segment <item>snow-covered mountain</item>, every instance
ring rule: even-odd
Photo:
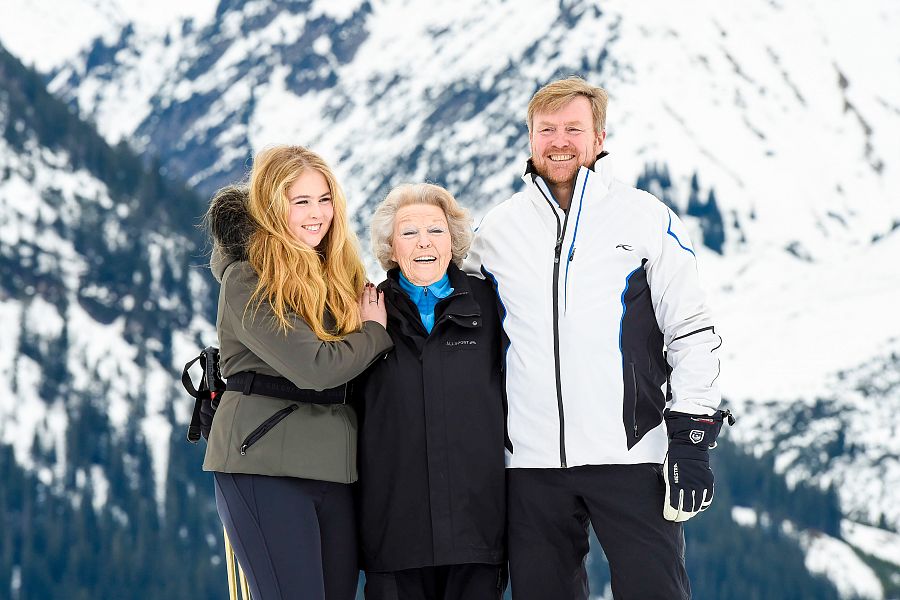
[[[191,234],[202,205],[194,195],[167,184],[156,174],[146,174],[140,161],[127,155],[111,164],[95,160],[117,158],[89,128],[75,123],[54,122],[52,131],[39,122],[48,115],[25,118],[17,107],[31,102],[36,112],[46,105],[11,71],[6,55],[0,70],[6,88],[0,96],[0,128],[9,134],[0,140],[0,211],[4,217],[0,231],[0,253],[4,270],[0,311],[7,328],[0,359],[4,375],[0,388],[0,441],[13,445],[18,462],[31,468],[31,452],[36,432],[40,433],[41,445],[57,457],[52,472],[39,470],[43,482],[61,481],[69,468],[66,458],[66,412],[87,395],[104,399],[113,431],[124,432],[130,421],[149,438],[168,437],[172,424],[168,416],[176,387],[169,372],[173,354],[181,354],[186,346],[192,349],[198,336],[211,329],[206,316],[210,294],[207,274],[195,266],[201,261]],[[168,447],[160,445],[152,458],[159,474],[157,500],[163,500]],[[61,373],[72,375],[63,388],[47,398],[45,381]],[[151,202],[159,199],[155,193],[177,200],[163,212],[154,212]],[[112,177],[106,179],[99,167],[107,169]],[[103,481],[95,481],[98,488],[107,487]]]
[[[46,91],[41,76],[27,70],[0,46],[0,322],[4,325],[0,353],[0,518],[3,534],[0,538],[0,598],[77,597],[85,585],[100,597],[145,598],[150,595],[184,596],[192,583],[176,580],[146,580],[157,568],[164,572],[179,564],[178,551],[211,555],[215,538],[179,539],[179,529],[190,521],[194,532],[215,531],[211,498],[196,493],[195,467],[185,469],[186,458],[170,449],[184,447],[184,424],[191,410],[173,374],[175,359],[214,337],[209,308],[215,299],[194,224],[204,205],[199,197],[150,168],[126,148],[112,149],[91,126],[80,121]],[[195,587],[212,580],[213,566],[201,560],[194,565]],[[146,583],[122,592],[124,581]]]
[[[391,186],[407,180],[431,180],[445,185],[479,215],[516,189],[528,151],[524,114],[528,99],[540,85],[557,76],[577,73],[610,91],[607,147],[620,178],[646,187],[673,205],[692,228],[703,275],[725,342],[721,386],[740,423],[726,434],[759,457],[775,455],[775,467],[791,481],[834,487],[848,520],[900,531],[900,392],[900,321],[894,315],[900,296],[900,132],[900,4],[889,1],[863,3],[762,1],[727,3],[476,1],[434,4],[416,0],[204,1],[155,3],[152,9],[127,0],[97,0],[60,4],[51,0],[0,0],[0,43],[46,76],[50,90],[93,123],[110,143],[125,142],[204,193],[244,175],[252,152],[275,142],[307,143],[335,164],[362,231],[369,212]],[[70,190],[92,190],[99,185],[52,172],[1,190],[4,245],[13,228],[51,243],[51,236],[25,231],[40,212],[42,177]],[[66,322],[84,339],[82,355],[129,356],[121,332],[105,335],[48,311],[17,298],[4,304],[4,313],[53,338]],[[42,418],[52,422],[52,404],[42,402],[36,383],[26,395],[28,410],[8,404],[1,414],[19,424],[0,429],[4,441],[26,438]],[[195,323],[158,371],[119,369],[143,377],[185,361],[205,323]],[[28,154],[0,148],[6,168],[18,173]],[[84,267],[77,253],[60,252],[69,281]],[[26,363],[4,342],[2,372]],[[75,192],[59,208],[78,218]],[[22,193],[33,199],[24,209],[8,200]],[[158,255],[165,258],[170,240],[157,239]],[[50,165],[65,162],[34,149]],[[884,598],[869,587],[860,596]],[[859,548],[852,535],[834,533]]]

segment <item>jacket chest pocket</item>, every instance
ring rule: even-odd
[[[485,367],[480,364],[488,349],[489,340],[485,339],[481,315],[466,315],[452,314],[441,317],[432,334],[433,338],[429,340],[424,354],[428,357],[429,365],[425,365],[424,375],[427,387],[429,378],[439,381],[446,391],[465,389],[465,379],[477,369]]]
[[[480,340],[470,336],[465,336],[460,339],[456,339],[443,342],[440,352],[433,354],[433,360],[439,361],[438,368],[441,374],[442,387],[452,395],[471,388],[472,382],[481,380],[483,370],[488,368],[486,341]]]

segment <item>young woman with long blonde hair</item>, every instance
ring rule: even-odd
[[[217,320],[222,375],[228,380],[210,432],[203,469],[214,472],[217,509],[248,579],[254,600],[301,599],[349,600],[355,597],[358,573],[355,528],[350,483],[356,480],[356,416],[347,402],[347,383],[393,345],[385,329],[386,313],[376,289],[366,281],[355,238],[347,223],[346,200],[329,166],[316,154],[300,146],[280,146],[261,151],[255,158],[248,186],[229,186],[216,193],[206,218],[214,241],[212,271],[221,284]]]

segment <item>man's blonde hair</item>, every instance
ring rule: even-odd
[[[608,94],[604,89],[588,84],[583,78],[572,76],[567,78],[551,82],[537,91],[532,98],[528,106],[527,117],[527,124],[530,135],[532,131],[534,115],[538,113],[552,113],[558,111],[570,102],[580,96],[586,97],[590,103],[593,119],[593,124],[598,134],[605,130],[606,114],[608,99]]]

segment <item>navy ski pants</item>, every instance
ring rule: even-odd
[[[358,570],[354,509],[350,485],[297,478],[215,472],[214,476],[217,509],[241,566],[248,579],[253,600],[352,600],[356,597]]]
[[[662,515],[664,485],[660,464],[637,464],[632,465],[595,465],[558,469],[507,469],[508,543],[512,596],[514,600],[586,600],[589,595],[585,559],[589,549],[588,524],[592,526],[609,562],[614,600],[690,600],[691,594],[684,562],[683,524],[666,521]]]

